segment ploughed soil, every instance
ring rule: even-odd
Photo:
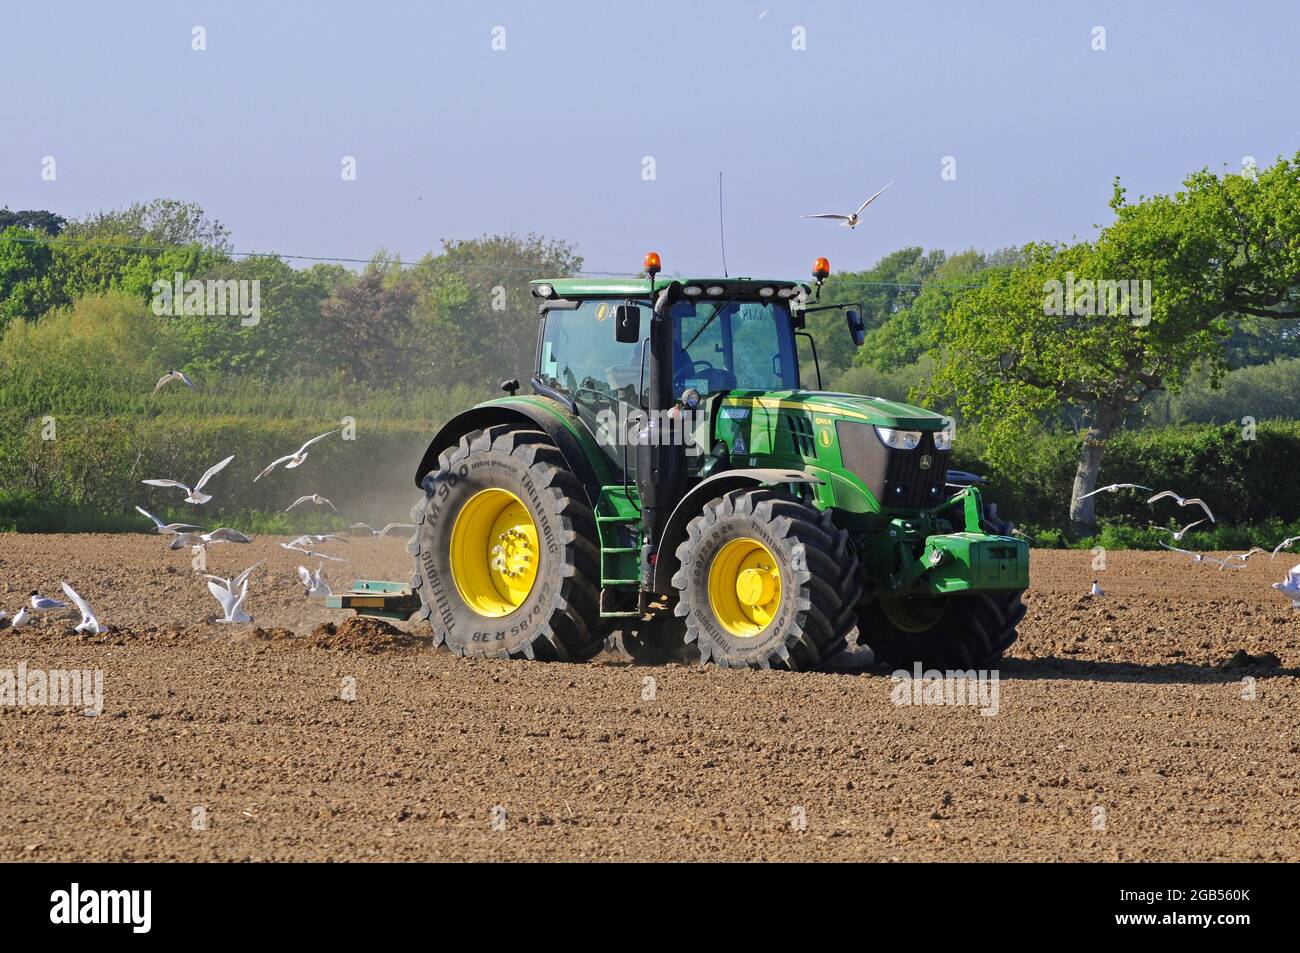
[[[88,599],[111,632],[82,639],[67,618],[46,617],[18,632],[0,628],[0,693],[6,672],[93,669],[103,672],[103,712],[93,716],[71,707],[0,705],[0,860],[538,860],[542,859],[1077,860],[1300,860],[1300,613],[1270,588],[1299,557],[1255,557],[1242,572],[1220,571],[1169,553],[1110,553],[1106,570],[1094,570],[1089,552],[1036,551],[1020,641],[1001,666],[996,705],[898,705],[888,669],[816,673],[740,672],[695,666],[636,667],[611,655],[572,665],[458,659],[430,646],[427,629],[354,618],[306,600],[293,570],[302,560],[268,539],[210,549],[209,570],[227,576],[265,558],[250,580],[252,625],[217,625],[217,604],[191,570],[189,552],[169,553],[156,535],[17,536],[0,534],[0,608],[12,614],[34,589],[54,597],[65,579]],[[357,539],[327,548],[349,562],[324,564],[336,590],[353,577],[406,579],[411,566],[399,539]],[[1095,578],[1107,595],[1084,596]]]

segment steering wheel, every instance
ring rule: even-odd
[[[678,368],[674,376],[680,381],[696,374],[697,370],[701,368],[710,371],[714,371],[717,369],[708,361],[690,359],[688,368]]]

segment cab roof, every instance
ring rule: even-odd
[[[774,289],[793,288],[812,294],[812,287],[806,282],[781,279],[758,279],[746,277],[729,278],[723,277],[692,277],[676,278],[659,275],[652,280],[644,276],[603,278],[571,277],[535,279],[530,282],[530,288],[534,296],[543,297],[538,290],[541,285],[550,285],[555,293],[551,296],[563,299],[589,297],[649,297],[676,281],[684,286],[723,287],[723,297],[758,293],[759,289],[769,287]]]

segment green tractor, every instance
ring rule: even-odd
[[[408,547],[416,562],[411,584],[362,582],[330,603],[372,615],[429,619],[437,642],[462,655],[558,660],[589,659],[610,641],[637,660],[667,660],[694,646],[701,660],[726,667],[814,669],[835,655],[853,633],[884,662],[944,669],[988,668],[1014,642],[1028,580],[1028,547],[984,506],[975,481],[950,478],[951,427],[937,414],[889,400],[803,388],[799,342],[805,341],[816,368],[815,344],[804,328],[808,313],[842,307],[855,345],[864,341],[860,307],[817,304],[830,265],[818,258],[812,283],[741,278],[663,279],[653,252],[642,277],[622,279],[558,278],[531,282],[541,317],[531,394],[521,396],[517,379],[501,385],[508,394],[454,416],[433,438],[414,476],[424,495],[412,513],[417,529]]]

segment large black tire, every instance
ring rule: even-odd
[[[595,521],[581,485],[545,433],[502,425],[468,434],[440,456],[438,466],[424,481],[426,495],[411,512],[417,528],[408,546],[416,565],[411,585],[422,603],[415,617],[430,620],[436,642],[461,655],[563,661],[587,659],[602,647],[604,631],[600,628],[597,604],[598,570]],[[536,527],[538,553],[535,583],[517,608],[495,618],[475,611],[461,594],[451,573],[451,533],[457,517],[471,497],[486,489],[508,490],[524,504]]]
[[[912,597],[908,607],[899,606],[916,617],[916,624],[901,627],[899,608],[891,609],[879,599],[873,600],[861,611],[858,643],[870,646],[878,662],[908,669],[919,662],[924,669],[951,670],[987,669],[996,664],[1017,638],[1017,626],[1026,611],[1019,592],[978,593],[945,597]]]
[[[676,550],[681,569],[671,579],[679,597],[674,613],[686,621],[686,640],[697,645],[701,660],[726,667],[814,669],[844,648],[846,637],[856,623],[855,608],[862,590],[857,577],[857,560],[849,548],[847,533],[834,527],[829,512],[821,512],[781,490],[759,488],[736,490],[706,504],[702,513],[687,525],[688,538]],[[775,556],[781,587],[781,602],[766,627],[752,635],[738,636],[725,628],[712,610],[708,582],[711,565],[725,545],[739,539],[757,539]]]

